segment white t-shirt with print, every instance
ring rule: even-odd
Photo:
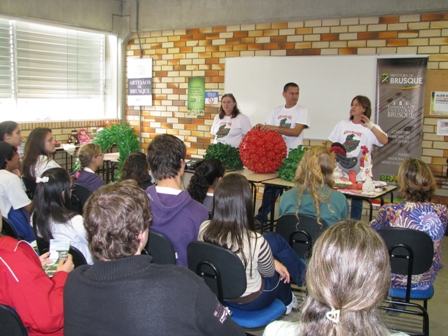
[[[373,132],[366,127],[360,124],[354,124],[349,118],[341,121],[337,124],[329,136],[328,139],[333,142],[339,142],[346,148],[346,157],[358,157],[358,159],[364,158],[364,167],[368,167],[372,166],[372,157],[371,157],[373,146],[383,147],[376,137]],[[368,153],[364,156],[361,151],[363,146],[367,147]],[[374,126],[379,130],[384,133],[380,127],[378,125]],[[360,173],[358,173],[357,180],[361,181]]]
[[[234,147],[238,147],[242,139],[247,132],[251,130],[252,127],[249,119],[245,114],[239,113],[235,118],[231,118],[231,116],[226,116],[222,119],[219,118],[219,114],[215,116],[211,130],[211,134],[215,136],[214,143],[222,143],[230,145]]]
[[[278,107],[273,110],[265,121],[266,124],[274,126],[280,126],[290,128],[295,128],[297,123],[305,126],[305,128],[310,128],[310,122],[309,113],[306,107],[296,105],[291,108],[287,108],[283,105]],[[282,136],[287,146],[287,152],[289,155],[289,151],[303,144],[303,130],[299,136]]]

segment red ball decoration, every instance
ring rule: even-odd
[[[267,131],[254,128],[245,135],[240,144],[239,149],[242,162],[247,168],[256,173],[268,173],[279,169],[282,164],[282,160],[287,156],[287,147],[281,135],[274,131],[268,129]]]

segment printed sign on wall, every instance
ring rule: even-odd
[[[146,58],[144,59],[128,59],[127,69],[128,87],[128,106],[152,106],[152,58]]]
[[[382,148],[376,148],[373,155],[374,161],[373,173],[375,179],[395,184],[399,165],[408,157],[420,158],[422,150],[422,136],[424,104],[427,57],[414,57],[410,58],[378,58],[377,77],[377,119],[380,126],[387,134],[390,142]]]
[[[191,77],[188,81],[188,115],[204,115],[205,103],[205,77]]]

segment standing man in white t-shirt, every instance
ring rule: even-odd
[[[254,127],[264,130],[272,130],[278,132],[283,138],[287,146],[287,150],[288,156],[291,149],[297,148],[298,146],[303,144],[303,130],[310,127],[310,120],[308,111],[305,107],[298,105],[299,93],[299,86],[295,83],[290,82],[285,85],[282,94],[285,100],[285,105],[282,105],[274,109],[270,114],[265,121],[265,124],[258,124]],[[272,197],[278,198],[280,191],[276,189],[265,189],[261,206],[255,218],[262,223],[267,223],[267,216],[271,209],[271,203]]]

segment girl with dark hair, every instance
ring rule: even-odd
[[[224,176],[225,172],[225,167],[221,161],[217,159],[210,159],[204,161],[201,165],[197,167],[194,174],[191,179],[187,189],[188,192],[193,199],[199,202],[204,204],[211,214],[213,207],[213,196],[214,190],[216,186],[220,179]]]
[[[121,172],[120,181],[128,180],[131,179],[136,181],[143,190],[146,190],[150,186],[154,184],[152,181],[151,175],[149,173],[150,168],[147,160],[146,155],[140,152],[134,152],[129,155],[125,160],[123,164]]]
[[[53,138],[51,128],[39,127],[32,130],[25,144],[23,163],[23,175],[28,178],[34,179],[41,176],[44,171],[53,168],[61,168],[55,161],[50,158],[50,155],[56,151],[54,138]]]
[[[1,123],[0,124],[0,141],[4,141],[10,144],[15,147],[17,147],[21,145],[22,141],[21,131],[19,126],[16,122],[12,121],[5,121]]]
[[[339,122],[328,137],[330,141],[339,143],[343,145],[345,149],[347,158],[357,158],[357,162],[362,162],[362,164],[358,164],[355,172],[357,175],[357,181],[362,181],[362,172],[359,167],[363,166],[367,168],[372,165],[372,158],[371,154],[374,145],[382,148],[388,141],[387,134],[383,132],[379,125],[375,124],[370,120],[371,114],[371,103],[368,97],[358,95],[352,99],[350,113],[350,117]],[[351,218],[360,220],[362,215],[362,200],[357,200],[353,199],[351,203]],[[338,164],[344,166],[344,163],[337,157]]]
[[[37,186],[34,201],[35,208],[32,219],[34,230],[36,237],[40,237],[44,240],[57,239],[69,240],[71,245],[79,249],[83,254],[89,264],[93,263],[89,249],[82,217],[70,209],[71,189],[71,179],[67,171],[61,168],[53,168],[44,172],[41,178],[36,178]]]
[[[7,217],[16,230],[20,238],[29,242],[35,241],[35,237],[32,229],[30,225],[29,215],[32,211],[32,205],[31,201],[26,194],[23,188],[22,182],[18,176],[12,172],[18,169],[20,161],[15,147],[8,143],[1,141],[0,144],[0,199],[1,197],[0,207],[1,211],[5,217]]]
[[[397,176],[399,188],[399,194],[404,198],[403,202],[396,204],[388,204],[381,207],[378,212],[376,219],[369,224],[376,230],[388,227],[402,227],[425,232],[430,236],[434,243],[434,250],[432,266],[428,271],[422,274],[412,276],[412,289],[419,289],[424,290],[429,288],[435,279],[439,271],[443,266],[441,262],[442,250],[442,239],[446,230],[448,221],[448,211],[445,205],[429,202],[437,187],[433,175],[427,164],[419,159],[408,158],[402,162],[399,168]],[[407,284],[407,275],[399,274],[392,274],[392,286],[396,288],[405,289]]]
[[[246,271],[247,285],[245,293],[239,298],[226,301],[227,306],[249,311],[258,310],[268,307],[277,297],[286,305],[286,315],[298,305],[296,297],[292,293],[289,283],[290,275],[300,287],[304,278],[305,266],[298,256],[281,236],[272,232],[263,236],[255,231],[255,221],[253,213],[252,193],[249,183],[245,177],[236,173],[225,176],[217,185],[214,196],[214,207],[211,220],[203,222],[200,228],[198,239],[227,248],[237,254],[242,261]]]
[[[235,97],[231,94],[224,94],[221,99],[221,104],[218,115],[214,119],[211,130],[211,134],[215,136],[214,143],[222,143],[230,145],[234,147],[238,147],[242,139],[247,132],[251,130],[252,126],[248,117],[239,111]]]
[[[74,176],[76,179],[76,183],[83,185],[90,189],[92,192],[95,191],[105,184],[101,177],[95,173],[98,168],[103,166],[103,160],[104,156],[102,152],[101,148],[98,144],[91,143],[83,145],[78,152],[78,157],[80,161],[80,170],[75,173]]]

